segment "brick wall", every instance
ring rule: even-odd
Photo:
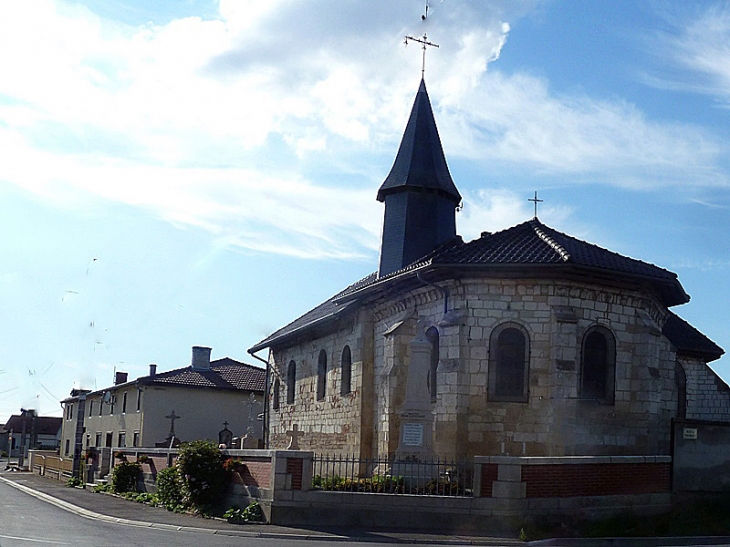
[[[299,458],[287,458],[286,468],[287,474],[291,475],[291,490],[302,490],[303,478],[303,460]]]

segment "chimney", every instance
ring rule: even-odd
[[[156,375],[156,371],[157,365],[155,364],[150,364],[149,367],[149,375],[150,377],[154,377]]]
[[[210,358],[211,348],[198,346],[192,346],[192,368],[195,370],[210,370]]]
[[[114,385],[117,385],[122,384],[127,382],[128,377],[128,373],[124,372],[116,372],[115,377]]]

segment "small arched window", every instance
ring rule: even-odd
[[[614,400],[615,372],[615,340],[611,332],[604,327],[596,326],[587,330],[582,342],[581,368],[580,397],[586,399],[593,399],[603,403],[613,404]]]
[[[291,360],[288,366],[287,375],[287,404],[294,404],[295,400],[296,384],[296,366],[295,361]]]
[[[351,384],[352,368],[351,352],[350,348],[347,344],[343,349],[341,359],[341,384],[340,391],[341,395],[346,395],[350,393],[352,388]]]
[[[431,344],[430,366],[429,370],[428,383],[429,392],[431,397],[431,402],[436,402],[438,393],[437,384],[437,371],[439,360],[439,333],[437,328],[432,326],[426,330],[426,338]]]
[[[277,377],[273,383],[272,406],[274,410],[278,410],[280,407],[280,381]]]
[[[326,393],[327,369],[327,355],[324,349],[320,351],[318,359],[317,376],[317,400],[324,400]]]
[[[490,337],[489,358],[489,400],[498,401],[528,402],[529,356],[529,335],[523,327],[515,323],[506,323],[494,329]]]

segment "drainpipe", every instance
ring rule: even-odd
[[[258,356],[253,352],[249,350],[248,353],[254,358],[260,361],[266,365],[266,374],[265,383],[263,421],[263,436],[264,448],[269,448],[269,410],[268,406],[270,385],[269,386],[270,368],[269,360],[265,360]]]

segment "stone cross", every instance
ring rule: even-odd
[[[304,432],[299,430],[298,424],[293,424],[292,429],[286,431],[286,435],[290,436],[290,442],[287,448],[289,450],[300,450],[299,443],[299,438],[304,435]]]
[[[170,419],[171,423],[171,426],[168,438],[172,438],[175,437],[174,424],[175,420],[176,420],[182,417],[175,414],[174,408],[169,416],[165,416],[166,419]]]
[[[247,437],[252,437],[255,432],[255,424],[257,420],[258,414],[258,410],[259,404],[254,393],[252,391],[249,397],[248,408],[248,412],[246,434]]]

